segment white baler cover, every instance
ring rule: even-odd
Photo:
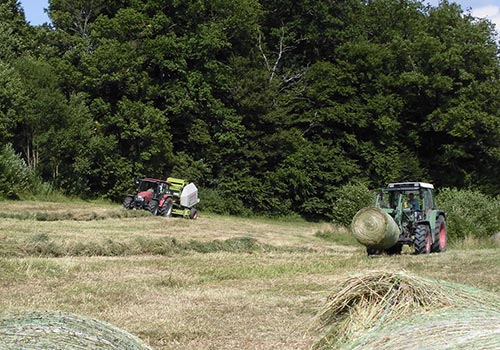
[[[198,190],[194,183],[188,183],[190,184],[186,185],[182,191],[180,198],[181,206],[185,207],[190,208],[197,204],[200,200],[198,197]]]

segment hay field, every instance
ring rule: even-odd
[[[73,313],[108,322],[137,336],[156,349],[310,349],[322,336],[311,327],[316,315],[324,308],[331,293],[347,275],[372,270],[404,270],[420,276],[464,284],[498,294],[500,290],[500,247],[492,245],[463,244],[443,254],[422,255],[416,256],[405,251],[401,256],[368,258],[364,249],[348,236],[346,231],[327,224],[308,223],[294,220],[247,219],[201,214],[197,221],[174,218],[153,217],[141,212],[126,212],[118,205],[93,204],[78,202],[62,203],[12,202],[0,202],[0,312],[41,311],[47,310]]]

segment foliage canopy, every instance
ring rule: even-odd
[[[500,69],[495,29],[489,21],[475,18],[455,4],[444,0],[435,8],[414,0],[270,1],[246,0],[191,1],[127,0],[49,0],[50,25],[30,27],[17,0],[7,0],[0,5],[1,28],[0,61],[0,132],[3,146],[10,144],[32,170],[61,190],[84,197],[103,196],[120,201],[137,176],[188,176],[213,197],[213,209],[235,213],[297,214],[316,219],[339,217],[334,208],[343,192],[339,188],[351,182],[374,188],[391,181],[423,180],[447,187],[462,187],[500,194],[500,154]]]

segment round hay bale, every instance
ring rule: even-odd
[[[450,349],[487,350],[493,350],[500,349],[500,311],[484,309],[462,309],[456,310],[452,309],[436,314],[425,314],[416,316],[374,329],[364,334],[344,349],[359,350],[391,350],[395,349],[408,350],[417,350],[421,349],[432,350]]]
[[[131,334],[108,323],[102,321],[68,313],[46,311],[48,312],[30,311],[32,312],[0,314],[0,350],[81,350],[85,349],[112,350],[151,350],[151,348],[139,339]]]
[[[324,337],[316,344],[315,349],[349,349],[368,332],[384,329],[394,322],[399,322],[415,315],[417,321],[421,315],[436,315],[432,322],[439,318],[439,314],[453,310],[461,314],[462,319],[466,319],[464,315],[480,310],[489,312],[490,320],[498,318],[500,311],[500,296],[497,294],[462,285],[420,277],[403,271],[370,271],[359,274],[349,276],[339,283],[338,287],[328,298],[326,305],[313,322],[314,327],[324,332]],[[424,334],[428,334],[434,331],[425,324],[418,328],[418,323],[414,322],[417,327],[415,331]],[[495,339],[498,335],[496,329],[490,330],[483,336]],[[474,334],[482,330],[471,328],[467,333]],[[422,349],[432,349],[423,345]]]
[[[391,247],[398,241],[400,233],[399,229],[395,221],[385,212],[382,209],[374,207],[367,207],[358,211],[354,217],[351,224],[351,230],[357,241],[367,247],[378,249],[386,249]]]

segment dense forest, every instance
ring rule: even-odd
[[[500,87],[499,49],[494,25],[487,20],[475,18],[455,4],[444,0],[435,8],[414,0],[313,0],[295,1],[273,0],[49,0],[48,13],[52,23],[36,27],[27,23],[19,1],[5,0],[0,4],[0,131],[1,140],[0,173],[7,179],[9,151],[44,183],[67,194],[86,198],[103,197],[121,201],[137,177],[179,176],[195,182],[214,209],[235,214],[251,212],[284,215],[293,213],[310,218],[328,218],[343,186],[361,184],[373,189],[391,181],[411,180],[428,181],[442,187],[475,189],[494,195],[500,194]]]

